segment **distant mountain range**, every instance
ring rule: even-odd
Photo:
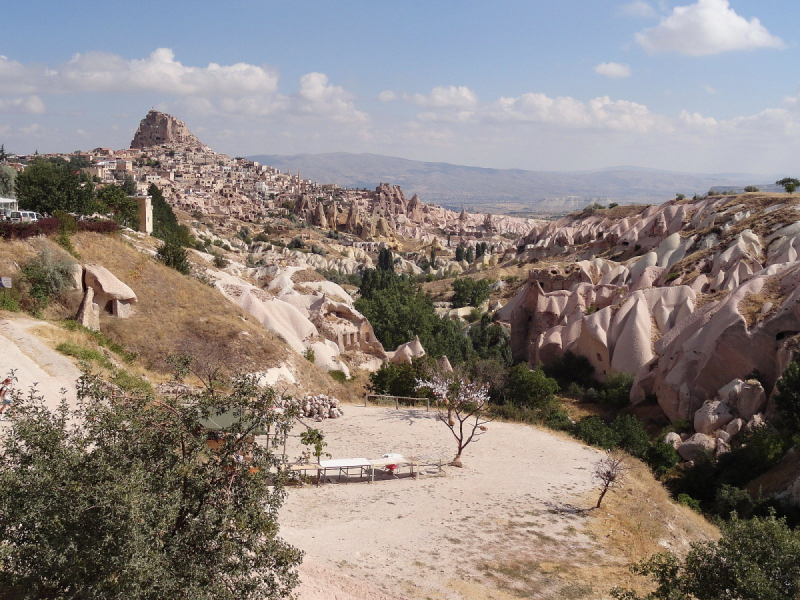
[[[260,155],[247,158],[284,170],[299,171],[303,178],[325,183],[335,183],[344,187],[374,188],[381,182],[400,184],[408,196],[418,193],[422,200],[457,209],[464,205],[477,209],[484,208],[493,212],[561,212],[580,208],[592,202],[645,203],[660,203],[680,192],[690,196],[696,193],[704,194],[710,189],[740,189],[747,185],[759,185],[776,178],[762,175],[724,173],[720,174],[695,174],[665,171],[626,166],[590,171],[562,172],[481,168],[444,163],[424,162],[373,154],[338,153],[283,155]]]

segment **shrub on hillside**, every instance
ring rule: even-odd
[[[31,301],[33,311],[37,312],[44,309],[54,300],[59,298],[69,289],[71,285],[74,262],[62,253],[57,255],[47,248],[43,248],[36,257],[23,264],[20,268],[26,287],[27,294]]]
[[[576,383],[585,388],[591,387],[598,384],[594,378],[594,367],[585,356],[576,354],[570,351],[566,351],[562,357],[545,368],[545,372],[551,377],[555,378],[560,384],[562,389],[567,389],[570,383]]]
[[[630,393],[633,383],[633,376],[626,373],[614,373],[608,377],[601,387],[598,398],[601,403],[617,408],[621,408],[627,406],[630,402]]]
[[[485,279],[477,280],[467,277],[456,279],[452,285],[454,293],[451,301],[453,309],[467,306],[478,307],[482,304],[489,298],[491,291],[491,282]]]
[[[707,599],[788,600],[800,597],[800,532],[791,530],[783,520],[772,516],[743,520],[735,518],[722,526],[722,537],[717,541],[695,542],[683,560],[671,552],[659,553],[631,567],[633,572],[653,580],[656,589],[643,598],[634,591],[615,589],[611,595],[619,600],[674,600],[687,598]]]
[[[672,445],[666,443],[662,440],[655,440],[646,451],[644,455],[644,460],[656,476],[662,476],[666,474],[676,467],[680,461],[680,457],[675,449]]]
[[[186,249],[174,238],[170,238],[163,243],[159,248],[157,252],[157,259],[167,266],[172,268],[185,275],[191,274],[191,269]]]
[[[579,439],[590,445],[591,445],[609,450],[615,448],[617,441],[614,433],[611,429],[600,417],[594,416],[589,416],[580,419],[576,425],[574,431],[574,435]]]

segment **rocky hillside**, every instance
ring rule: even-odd
[[[734,422],[733,432],[775,410],[768,401],[777,380],[800,345],[800,199],[789,194],[750,194],[670,201],[659,206],[615,208],[578,213],[533,229],[520,246],[519,261],[539,263],[515,298],[499,312],[502,319],[510,323],[514,355],[529,362],[550,364],[568,351],[587,356],[601,380],[618,371],[635,377],[630,400],[638,404],[653,396],[670,420],[688,419],[700,435],[692,440],[703,447],[724,451],[727,438],[723,429]],[[682,454],[691,455],[688,446]]]
[[[152,109],[141,122],[135,134],[131,145],[131,149],[142,149],[157,146],[167,146],[175,148],[184,147],[190,147],[196,149],[207,149],[195,135],[191,133],[188,127],[185,123],[170,115]]]

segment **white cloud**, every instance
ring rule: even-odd
[[[684,109],[679,116],[680,123],[691,128],[700,128],[708,130],[712,130],[716,128],[718,124],[717,120],[712,117],[704,117],[699,113],[690,113]]]
[[[629,66],[613,62],[603,62],[594,67],[595,73],[611,78],[626,78],[631,76],[631,69]]]
[[[397,99],[397,95],[394,91],[390,90],[384,90],[378,95],[378,99],[382,102],[390,102]]]
[[[501,121],[534,122],[557,124],[571,128],[595,128],[647,132],[657,127],[665,129],[669,128],[663,118],[650,112],[645,105],[623,100],[612,101],[608,96],[598,97],[586,103],[571,97],[552,98],[540,93],[527,93],[515,98],[501,97],[490,110],[489,120]]]
[[[783,48],[786,44],[778,37],[774,36],[754,17],[748,20],[736,13],[730,6],[729,0],[698,0],[694,5],[674,7],[673,13],[662,19],[658,25],[635,34],[635,39],[646,51],[651,53],[672,51],[695,56],[710,55],[728,51],[745,50],[760,48]]]
[[[618,7],[618,13],[623,16],[627,16],[641,18],[655,18],[657,13],[653,6],[643,0],[635,0]]]
[[[301,76],[299,89],[292,99],[292,110],[297,113],[310,116],[329,117],[338,121],[350,121],[365,122],[369,119],[367,114],[356,109],[353,100],[353,95],[342,88],[329,83],[328,77],[324,73],[315,72]]]
[[[0,88],[6,93],[43,93],[98,92],[126,93],[135,92],[157,92],[176,96],[201,95],[208,96],[270,94],[277,90],[278,77],[275,72],[265,67],[239,63],[227,66],[211,63],[206,67],[196,67],[186,66],[175,60],[174,52],[167,48],[159,48],[143,59],[126,59],[118,55],[100,52],[77,54],[70,60],[54,69],[35,64],[27,65],[11,60],[6,57],[0,57]]]
[[[478,104],[478,98],[474,91],[465,86],[454,86],[440,86],[433,88],[430,94],[424,95],[422,94],[404,95],[405,100],[421,107],[445,109],[453,108],[468,109]]]
[[[716,95],[720,93],[719,90],[716,89],[709,85],[701,85],[702,88],[707,94],[712,95]]]
[[[17,98],[5,100],[0,97],[0,113],[27,114],[42,114],[46,112],[46,108],[44,103],[37,95],[32,95],[27,97]]]

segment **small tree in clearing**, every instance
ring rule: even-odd
[[[784,187],[785,191],[790,194],[794,193],[800,185],[800,181],[796,178],[787,178],[789,177],[776,181],[776,184]]]
[[[417,380],[416,390],[429,390],[433,395],[436,402],[438,417],[451,431],[457,443],[457,453],[450,465],[458,467],[463,467],[461,460],[462,453],[468,445],[487,430],[485,425],[492,420],[485,417],[489,402],[488,387],[484,385],[465,381],[458,377],[448,377],[438,372],[427,380]]]
[[[596,463],[593,474],[593,478],[599,483],[600,493],[595,509],[599,509],[605,496],[610,489],[614,489],[621,486],[626,476],[627,468],[622,457],[617,455],[610,454]]]

